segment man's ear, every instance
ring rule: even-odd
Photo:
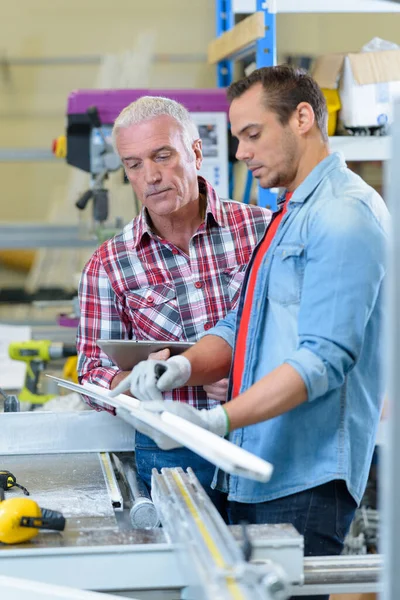
[[[313,126],[315,122],[315,116],[314,111],[311,105],[307,102],[302,102],[298,104],[295,113],[296,123],[296,127],[299,134],[305,134],[309,132]]]
[[[194,141],[192,145],[193,151],[195,155],[196,166],[197,170],[200,170],[202,163],[203,158],[202,147],[202,140],[199,138]]]

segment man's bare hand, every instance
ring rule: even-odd
[[[208,398],[216,400],[221,403],[225,403],[227,399],[228,385],[228,379],[224,378],[219,381],[212,384],[206,385],[202,387],[206,391]]]
[[[110,390],[114,389],[118,384],[128,376],[130,375],[131,371],[119,371],[114,377],[111,382],[110,386]],[[128,391],[124,393],[128,394],[126,395],[131,395],[129,391]]]
[[[149,354],[148,359],[157,360],[167,360],[170,356],[170,351],[167,347],[165,349],[155,352]]]

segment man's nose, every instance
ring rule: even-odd
[[[150,164],[145,166],[145,173],[146,183],[154,185],[155,184],[160,181],[161,181],[161,174],[160,170],[156,164]]]
[[[251,158],[251,154],[247,146],[247,145],[242,142],[239,142],[238,145],[236,153],[236,158],[241,161],[247,161]]]

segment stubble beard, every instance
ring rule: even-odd
[[[287,187],[291,181],[295,178],[296,172],[296,165],[297,147],[295,141],[291,132],[287,132],[283,139],[282,146],[282,153],[285,158],[283,167],[276,173],[267,176],[265,184],[260,182],[261,188],[268,189],[281,187],[283,188]]]

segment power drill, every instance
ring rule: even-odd
[[[69,345],[48,340],[32,340],[23,342],[15,342],[10,344],[8,349],[10,358],[15,360],[22,361],[27,363],[27,368],[24,386],[19,396],[19,400],[35,404],[43,404],[55,396],[52,394],[40,394],[39,381],[40,375],[49,361],[69,357],[76,356],[76,349],[75,345]]]

